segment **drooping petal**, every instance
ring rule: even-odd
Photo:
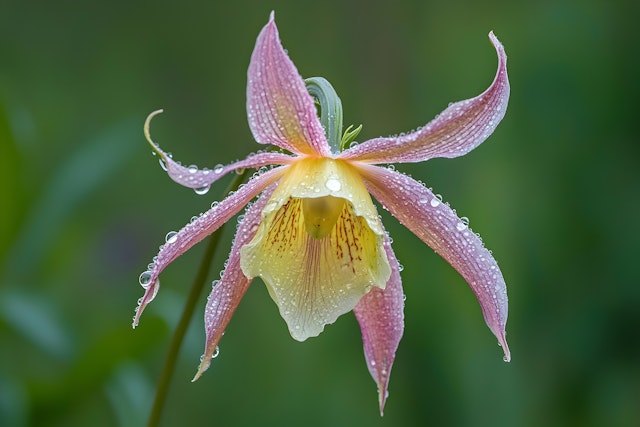
[[[399,270],[399,264],[391,247],[390,241],[386,237],[384,245],[385,251],[391,267],[391,275],[384,289],[372,288],[370,292],[363,296],[359,303],[354,307],[354,312],[361,327],[365,357],[369,371],[378,387],[380,412],[382,416],[388,393],[387,389],[395,354],[404,331],[404,297]]]
[[[171,262],[206,237],[215,231],[244,207],[252,199],[281,176],[283,168],[277,168],[264,173],[257,177],[250,180],[243,186],[199,217],[186,225],[177,233],[169,235],[166,243],[160,247],[160,251],[154,259],[150,269],[141,275],[141,283],[145,289],[144,296],[140,298],[133,322],[133,328],[137,326],[140,317],[147,304],[153,300],[158,291],[159,285],[158,276]]]
[[[276,186],[273,185],[262,193],[256,202],[248,208],[243,219],[239,224],[226,267],[220,280],[213,287],[207,301],[204,316],[206,339],[205,350],[193,381],[197,380],[208,368],[214,355],[217,351],[218,344],[239,303],[249,286],[252,280],[244,275],[240,267],[240,249],[254,237],[261,221],[261,212]]]
[[[489,36],[498,54],[498,69],[493,82],[487,90],[477,97],[452,104],[428,124],[417,131],[401,136],[376,138],[362,143],[342,153],[341,158],[356,160],[368,163],[418,162],[438,157],[451,158],[463,155],[474,149],[490,136],[504,116],[507,106],[510,90],[506,65],[506,56],[503,46],[491,32]]]
[[[160,158],[161,165],[172,180],[183,186],[194,189],[200,193],[204,194],[208,190],[212,183],[223,177],[229,172],[249,168],[258,168],[269,165],[280,165],[288,163],[294,158],[283,153],[271,152],[264,152],[251,155],[243,160],[235,162],[225,166],[219,164],[212,169],[205,168],[201,170],[195,166],[184,166],[162,150],[151,138],[149,130],[150,120],[156,115],[162,112],[162,110],[157,110],[150,114],[145,123],[144,132],[148,142],[154,151]]]
[[[370,193],[404,225],[439,254],[460,273],[470,286],[475,294],[481,307],[485,321],[503,348],[505,361],[510,361],[510,353],[507,345],[505,328],[508,314],[508,301],[505,281],[496,261],[489,250],[485,248],[480,238],[468,226],[467,222],[459,218],[454,211],[424,186],[406,175],[380,167],[363,164],[360,168]]]
[[[341,315],[353,309],[359,299],[373,287],[384,287],[390,275],[390,267],[383,247],[384,231],[368,193],[361,180],[349,164],[331,159],[302,159],[292,164],[262,213],[262,223],[256,237],[241,250],[241,268],[247,277],[261,276],[295,339],[302,341],[321,332],[326,324],[332,323]],[[313,227],[317,220],[320,230]],[[323,225],[323,218],[329,222]]]
[[[330,151],[323,128],[318,118],[314,102],[295,66],[282,47],[272,12],[268,23],[262,30],[257,39],[248,70],[247,101],[247,109],[249,125],[256,141],[262,144],[272,144],[297,154],[320,155],[328,155]]]

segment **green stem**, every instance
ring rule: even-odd
[[[195,277],[181,316],[175,331],[172,337],[162,371],[160,376],[147,426],[152,427],[158,426],[172,377],[174,372],[178,354],[188,327],[193,316],[196,304],[200,297],[210,271],[212,261],[216,251],[219,240],[225,225],[224,225],[211,235],[204,255]],[[246,171],[236,176],[226,192],[227,196],[232,191],[236,191],[246,176]]]

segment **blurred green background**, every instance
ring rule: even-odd
[[[202,244],[174,263],[162,276],[163,288],[135,332],[130,326],[136,299],[143,295],[137,279],[165,237],[221,197],[229,177],[202,197],[169,181],[141,136],[144,119],[154,109],[165,108],[165,114],[154,120],[153,138],[183,163],[209,167],[241,158],[256,148],[245,120],[246,71],[256,36],[274,8],[284,46],[304,77],[323,76],[331,81],[343,100],[346,124],[365,124],[359,140],[401,132],[423,125],[453,101],[476,96],[490,84],[497,60],[486,34],[493,29],[507,49],[512,93],[506,117],[490,140],[465,157],[397,167],[432,186],[479,232],[500,263],[509,287],[510,315],[507,331],[514,361],[506,365],[471,291],[455,271],[392,218],[382,212],[402,265],[406,299],[406,330],[394,366],[384,419],[378,416],[376,389],[364,363],[359,329],[353,315],[345,315],[319,337],[301,344],[293,340],[259,279],[242,302],[221,343],[221,353],[201,381],[190,383],[203,348],[203,296],[184,343],[161,425],[281,426],[640,426],[640,281],[637,273],[640,230],[638,111],[640,64],[637,2],[576,0],[510,1],[203,1],[4,1],[0,10],[0,412],[1,426],[137,426],[145,423],[168,343],[204,249]],[[233,231],[227,229],[211,278],[217,278]]]

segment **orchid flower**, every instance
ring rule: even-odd
[[[468,228],[469,223],[421,183],[383,164],[417,162],[439,157],[452,158],[466,154],[488,138],[504,116],[510,94],[504,49],[492,32],[488,35],[499,56],[497,74],[488,89],[477,97],[452,104],[427,125],[411,133],[348,144],[358,132],[347,130],[341,139],[342,107],[324,127],[309,89],[281,44],[273,13],[257,39],[248,70],[247,107],[249,127],[258,143],[278,147],[280,151],[263,151],[229,165],[206,169],[181,165],[158,147],[149,137],[149,121],[157,112],[151,113],[145,125],[145,135],[172,180],[204,194],[215,181],[231,171],[248,168],[258,170],[247,183],[176,232],[169,233],[156,258],[139,279],[145,291],[136,310],[133,326],[159,289],[158,275],[174,260],[244,209],[221,280],[215,281],[205,309],[206,346],[195,380],[207,369],[227,325],[254,277],[261,276],[295,340],[303,341],[318,334],[341,315],[353,310],[360,325],[368,368],[378,387],[381,414],[386,400],[390,372],[404,327],[404,300],[399,265],[371,195],[396,218],[458,271],[474,291],[487,324],[503,349],[505,362],[511,359],[505,336],[508,306],[505,281],[491,252],[485,248],[479,236]],[[317,80],[316,89],[327,81]]]

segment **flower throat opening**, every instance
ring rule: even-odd
[[[310,236],[316,239],[322,239],[331,232],[344,208],[346,202],[345,199],[331,196],[325,196],[316,198],[302,198],[302,210],[306,230]]]

